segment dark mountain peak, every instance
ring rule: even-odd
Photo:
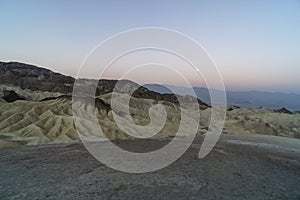
[[[43,75],[47,75],[51,76],[58,75],[62,75],[58,73],[56,73],[48,69],[39,67],[29,64],[22,63],[16,62],[10,62],[4,63],[6,62],[0,62],[0,69],[4,70],[8,70],[17,75],[29,75],[34,76],[34,75],[38,76]]]
[[[292,114],[294,113],[290,111],[284,107],[283,107],[279,109],[274,109],[274,112],[288,114]]]
[[[75,78],[51,71],[51,70],[39,67],[33,65],[15,62],[0,62],[0,84],[10,85],[17,86],[23,89],[28,89],[34,91],[60,92],[60,93],[69,95],[72,93],[74,84],[75,82]],[[177,97],[182,98],[186,98],[179,95],[171,94],[161,94],[157,92],[152,91],[132,81],[128,80],[110,80],[104,79],[100,80],[88,79],[78,79],[78,82],[83,91],[88,90],[92,88],[91,86],[97,84],[96,93],[95,95],[97,96],[113,92],[117,83],[122,86],[115,92],[124,93],[129,90],[136,89],[136,91],[132,94],[134,97],[141,98],[151,99],[159,101],[167,101],[173,103],[178,104],[178,100]],[[198,100],[201,109],[204,109],[208,107],[207,104],[203,103],[202,101]]]
[[[15,62],[10,62],[6,63],[2,62],[0,64],[0,83],[9,85],[18,86],[23,89],[35,90],[42,91],[56,92],[67,93],[72,91],[72,86],[75,79],[69,76],[61,75],[63,74],[56,73],[48,69],[38,67],[33,65]]]

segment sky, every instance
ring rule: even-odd
[[[203,46],[219,69],[228,90],[256,90],[290,92],[300,94],[300,0],[294,0],[279,1],[273,0],[254,1],[224,0],[191,1],[157,0],[148,1],[118,0],[104,1],[38,0],[34,1],[0,0],[0,61],[15,61],[28,63],[44,67],[68,75],[76,76],[78,69],[91,50],[97,45],[114,34],[131,29],[145,27],[162,27],[182,32],[195,40]],[[132,74],[132,78],[141,81],[152,82],[157,82],[180,85],[176,78],[158,67],[144,66],[144,70]],[[110,70],[106,78],[115,78],[115,74],[122,68],[122,64]],[[179,61],[174,65],[190,74],[194,72]],[[95,71],[91,70],[83,75],[88,78],[94,78],[98,77]],[[201,86],[202,82],[193,81],[194,86]],[[142,59],[143,55],[138,54],[130,60],[138,57]],[[158,76],[148,76],[151,72]]]

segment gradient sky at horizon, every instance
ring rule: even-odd
[[[15,61],[29,63],[48,68],[61,73],[74,76],[83,60],[96,45],[112,35],[129,29],[141,27],[162,27],[177,30],[193,38],[205,48],[219,68],[223,77],[227,90],[256,90],[290,92],[300,94],[300,0],[278,1],[274,0],[256,1],[240,1],[236,0],[220,1],[173,1],[169,0],[139,1],[135,0],[117,1],[90,1],[38,0],[34,1],[0,0],[0,61]],[[93,71],[86,73],[86,77],[93,78]]]

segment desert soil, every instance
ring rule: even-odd
[[[197,136],[194,143],[182,157],[166,168],[153,172],[141,174],[132,174],[120,172],[109,168],[99,162],[92,156],[88,152],[81,143],[67,144],[58,144],[4,148],[0,149],[0,199],[102,199],[228,199],[300,199],[300,140],[296,139],[261,135],[247,135],[241,136],[223,135],[218,143],[210,154],[202,160],[197,157],[203,136]],[[117,141],[117,144],[123,148],[135,151],[143,151],[158,148],[169,142],[170,139],[156,140],[127,140]]]

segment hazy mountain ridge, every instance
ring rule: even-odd
[[[227,105],[233,105],[242,107],[255,108],[262,107],[275,109],[284,107],[291,110],[300,110],[300,95],[298,94],[277,92],[250,91],[249,91],[226,91],[227,101]],[[170,89],[181,95],[193,95],[193,91],[189,88],[182,87],[169,85],[151,84],[142,85],[151,90],[161,93],[171,93]],[[207,88],[199,87],[193,87],[194,91],[198,98],[210,105],[210,97],[209,92]],[[216,90],[212,90],[217,93],[221,91]]]

